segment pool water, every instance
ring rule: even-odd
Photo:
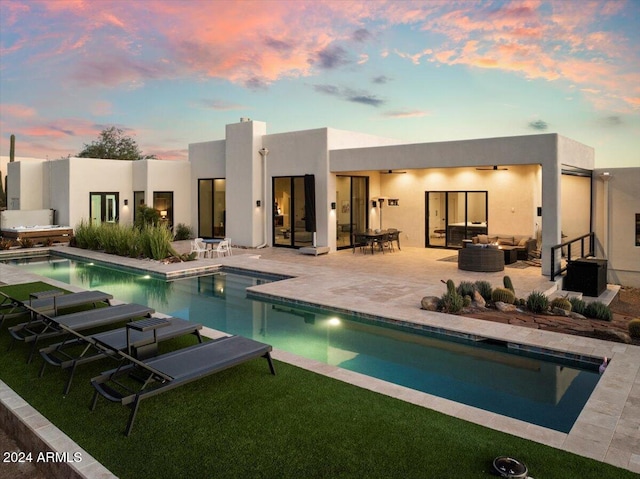
[[[271,280],[265,277],[222,272],[211,275],[167,282],[144,275],[57,257],[45,259],[17,260],[8,263],[21,266],[33,273],[87,289],[98,289],[112,294],[119,300],[149,305],[157,311],[193,321],[226,333],[242,335],[270,344],[275,348],[486,410],[563,432],[569,432],[599,379],[596,368],[550,360],[521,353],[506,352],[504,347],[488,344],[472,344],[368,323],[355,317],[331,314],[325,311],[295,308],[284,304],[273,304],[247,298],[245,289]]]

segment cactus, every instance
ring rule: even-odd
[[[564,310],[570,313],[572,309],[572,305],[570,301],[565,297],[557,297],[552,300],[551,304],[551,308],[558,308]]]
[[[568,299],[572,306],[572,311],[579,314],[583,315],[586,308],[586,304],[585,301],[577,297],[572,297]]]
[[[471,304],[472,300],[470,295],[465,295],[463,298],[463,307],[469,307]]]
[[[628,329],[630,337],[634,338],[635,339],[640,339],[640,318],[635,318],[637,319],[632,319],[628,324]]]
[[[10,136],[10,162],[14,162],[15,158],[15,136],[16,135],[12,134]]]
[[[456,288],[455,284],[453,280],[450,279],[446,282],[448,294],[449,293],[450,294],[456,293]]]
[[[584,314],[588,317],[607,321],[611,321],[613,317],[612,313],[609,307],[603,303],[599,301],[595,301],[588,304],[585,310]]]
[[[463,297],[467,295],[472,296],[474,293],[476,289],[475,284],[469,281],[461,281],[459,285],[457,287],[457,292]]]
[[[438,309],[443,312],[448,313],[458,313],[462,309],[464,304],[464,298],[457,293],[454,287],[454,291],[445,293],[443,295],[438,302]]]
[[[504,276],[503,283],[505,288],[509,290],[515,294],[515,290],[512,282],[509,276]]]
[[[475,282],[475,286],[478,291],[482,297],[486,300],[491,300],[492,288],[490,283],[486,281],[480,280]]]
[[[548,299],[544,293],[536,291],[534,291],[527,297],[527,308],[531,311],[535,313],[539,313],[544,312],[548,309],[549,304]]]
[[[496,302],[500,301],[505,303],[512,304],[515,302],[515,294],[510,290],[506,288],[495,288],[492,293],[492,298],[491,296],[492,301]]]

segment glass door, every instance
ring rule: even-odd
[[[353,240],[353,233],[365,231],[368,227],[367,202],[368,204],[368,177],[342,176],[336,177],[336,186],[337,212],[336,216],[337,226],[337,249],[351,248]]]
[[[275,177],[272,184],[273,196],[273,229],[272,234],[274,246],[296,247],[309,246],[313,245],[313,232],[306,229],[309,227],[306,216],[305,176],[295,176],[293,177]]]
[[[426,239],[425,244],[429,247],[438,247],[459,248],[463,246],[463,241],[479,234],[486,234],[488,230],[488,204],[486,191],[439,191],[435,192],[426,192]]]
[[[90,193],[90,215],[91,223],[99,225],[102,223],[116,223],[118,220],[118,210],[119,193]]]
[[[198,237],[207,238],[224,238],[226,230],[226,179],[198,179]]]

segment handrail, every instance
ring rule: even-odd
[[[566,246],[567,248],[567,264],[572,261],[571,248],[572,243],[580,241],[581,245],[581,251],[580,258],[584,258],[590,256],[594,256],[594,247],[595,233],[593,232],[588,233],[573,239],[551,247],[551,256],[550,280],[554,281],[556,276],[560,275],[567,270],[567,266],[564,267],[555,272],[555,251]],[[586,256],[585,253],[585,246],[584,242],[587,237],[589,238],[589,249]]]

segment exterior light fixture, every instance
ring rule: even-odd
[[[261,202],[262,201],[258,200],[256,202],[256,207],[261,207]]]
[[[336,202],[331,202],[331,208],[332,210],[336,210],[337,204],[336,206]]]
[[[167,217],[168,213],[167,210],[162,210],[161,209],[160,214],[163,219]]]
[[[374,200],[371,201],[371,206],[372,208],[376,208],[377,206],[377,202]]]
[[[124,199],[124,206],[128,206],[128,199]]]

